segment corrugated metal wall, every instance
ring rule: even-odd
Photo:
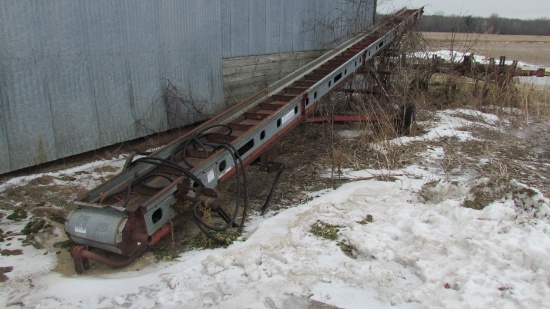
[[[364,29],[371,25],[375,6],[375,0],[224,0],[222,4],[222,45],[224,57],[231,57],[303,51],[330,48],[342,42],[350,31]]]
[[[56,159],[169,129],[166,108],[162,95],[166,84],[170,82],[195,100],[209,102],[211,109],[222,109],[224,100],[221,67],[221,35],[219,28],[221,11],[220,1],[186,1],[176,0],[154,1],[67,0],[47,1],[20,0],[16,1],[3,1],[0,10],[0,94],[1,128],[0,173]]]
[[[19,0],[1,2],[0,15],[0,173],[6,172],[84,152],[127,140],[137,138],[199,120],[201,116],[193,111],[198,109],[206,113],[215,113],[224,108],[222,72],[222,57],[231,57],[326,48],[328,28],[319,26],[353,7],[348,0],[204,0],[200,1],[186,0],[53,0],[49,1]],[[186,99],[173,102],[165,99],[166,89],[175,90],[177,94]],[[187,102],[191,100],[196,102],[195,106],[171,106]],[[374,10],[374,2],[368,1],[367,9]],[[367,14],[364,23],[368,24],[372,14]]]

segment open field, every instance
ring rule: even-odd
[[[510,60],[518,60],[535,65],[545,67],[550,67],[550,36],[512,35],[481,34],[461,33],[442,33],[426,32],[422,34],[427,40],[431,51],[446,49],[450,49],[451,44],[453,44],[453,49],[462,52],[471,52],[489,57],[496,57],[505,56]]]

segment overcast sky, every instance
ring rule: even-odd
[[[425,13],[430,15],[438,12],[442,12],[446,15],[467,15],[487,17],[493,13],[495,13],[502,17],[526,19],[531,19],[545,17],[550,18],[550,0],[378,0],[378,11],[382,13],[390,12],[405,6],[412,8],[416,8],[425,5]]]

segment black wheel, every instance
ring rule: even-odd
[[[411,103],[410,103],[406,105],[404,109],[404,113],[403,130],[406,135],[410,134],[410,129],[416,118],[416,108],[415,104]]]
[[[398,134],[403,135],[410,135],[410,129],[415,120],[416,116],[416,107],[414,103],[407,103],[403,108],[396,118],[396,130]]]

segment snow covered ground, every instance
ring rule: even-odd
[[[139,271],[113,273],[100,275],[64,276],[51,271],[56,263],[56,253],[21,245],[21,241],[14,239],[9,249],[23,249],[24,255],[0,256],[0,266],[14,266],[13,271],[6,274],[11,278],[0,285],[0,307],[17,306],[36,308],[315,308],[318,302],[342,308],[550,308],[550,219],[549,200],[538,191],[512,180],[505,186],[511,190],[481,210],[464,207],[464,202],[472,197],[474,189],[492,181],[471,171],[449,176],[437,162],[444,152],[442,147],[431,147],[419,155],[425,158],[422,165],[414,164],[398,170],[344,170],[343,177],[365,179],[348,183],[336,189],[309,193],[314,199],[301,205],[264,216],[252,215],[242,239],[223,249],[184,252],[176,261],[152,264]],[[505,122],[493,115],[464,109],[439,111],[433,121],[423,123],[428,132],[415,138],[404,137],[391,142],[404,144],[450,136],[458,137],[458,142],[475,139],[462,128],[473,122],[457,115],[467,114],[484,120],[482,125],[496,130]],[[338,240],[331,240],[312,235],[310,228],[319,221],[339,227]],[[23,223],[13,223],[4,218],[0,223],[3,232],[20,230]],[[28,177],[15,179],[0,186],[0,192],[8,186],[29,181]],[[93,165],[59,173],[67,174],[98,166]],[[344,243],[352,252],[344,253],[338,243]],[[120,158],[111,162],[99,162],[119,166],[122,162]],[[0,248],[5,249],[5,243],[0,243]]]

